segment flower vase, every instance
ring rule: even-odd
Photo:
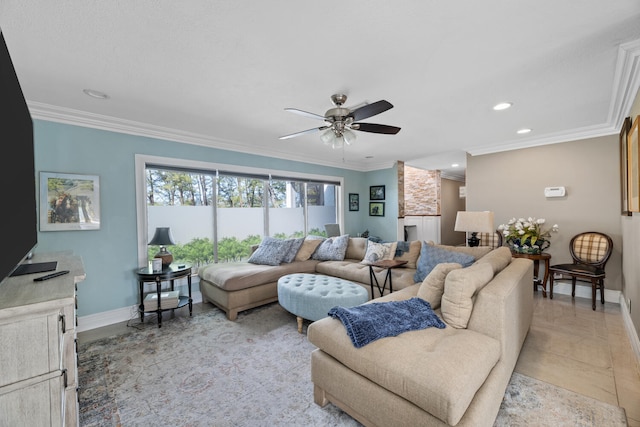
[[[524,254],[540,254],[546,249],[550,246],[550,242],[542,239],[538,239],[535,244],[532,245],[530,239],[528,239],[521,243],[520,240],[513,240],[508,242],[510,247],[513,252]]]

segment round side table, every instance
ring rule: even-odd
[[[158,318],[158,327],[162,327],[162,312],[165,311],[183,307],[189,305],[189,315],[192,316],[192,306],[193,304],[191,286],[191,266],[187,264],[172,264],[158,272],[153,272],[151,268],[147,267],[134,270],[139,283],[139,296],[140,300],[139,309],[141,322],[144,322],[144,315],[145,311],[156,311]],[[161,293],[162,287],[161,283],[164,281],[170,281],[170,290],[174,291],[174,280],[187,277],[188,287],[188,296],[180,296],[177,307],[163,309],[161,303]],[[157,305],[155,310],[145,310],[144,305],[144,294],[143,289],[144,283],[149,283],[151,282],[156,283],[157,301]]]
[[[546,298],[547,296],[547,283],[549,276],[549,268],[551,256],[550,254],[545,252],[538,254],[533,254],[517,253],[512,251],[512,256],[515,258],[524,258],[533,260],[534,264],[534,274],[533,287],[535,292],[537,292],[538,286],[542,286],[543,292],[543,297]],[[539,271],[539,266],[541,260],[544,264],[544,273],[543,278],[544,279],[540,280]]]

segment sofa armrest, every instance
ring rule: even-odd
[[[533,275],[533,261],[526,259],[513,259],[509,265],[495,276],[477,295],[469,323],[468,328],[495,338],[501,343],[502,361],[513,367],[517,361],[522,345],[530,327],[533,315],[533,293],[532,289]]]

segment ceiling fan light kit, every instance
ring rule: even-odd
[[[345,144],[350,145],[355,141],[356,137],[354,130],[372,133],[387,134],[396,134],[400,131],[399,127],[378,124],[366,123],[356,123],[359,121],[376,115],[393,108],[392,104],[385,100],[381,100],[371,104],[367,104],[354,109],[350,109],[342,106],[347,101],[347,96],[343,94],[333,94],[331,99],[335,107],[328,110],[323,116],[294,108],[285,108],[285,110],[291,112],[311,118],[323,120],[326,125],[279,137],[280,140],[287,139],[314,132],[323,131],[319,137],[324,144],[331,145],[333,149],[344,147]]]

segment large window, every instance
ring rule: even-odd
[[[144,194],[144,204],[138,203],[138,221],[147,234],[138,238],[139,244],[144,246],[157,227],[170,227],[176,244],[168,247],[177,263],[186,262],[196,267],[213,262],[233,262],[246,260],[250,254],[252,245],[259,243],[265,235],[281,238],[310,235],[325,235],[324,224],[340,222],[342,214],[339,210],[340,178],[331,177],[287,176],[280,171],[268,173],[239,167],[236,172],[228,166],[212,165],[181,161],[174,163],[167,159],[149,158],[137,156],[136,165],[137,173],[144,174],[144,189],[138,189],[138,195]],[[145,246],[139,261],[142,265],[157,252],[158,248]]]

